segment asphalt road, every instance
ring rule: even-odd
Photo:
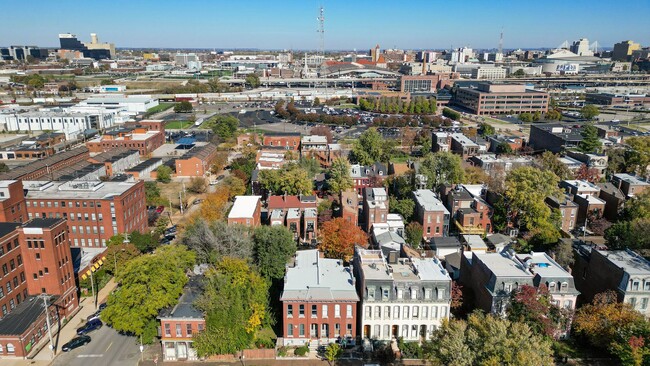
[[[140,358],[140,354],[139,345],[136,338],[122,335],[106,325],[101,328],[89,334],[92,340],[89,344],[80,347],[68,352],[60,352],[51,365],[54,366],[85,366],[89,365],[98,366],[133,366],[137,364]]]

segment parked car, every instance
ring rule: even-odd
[[[62,351],[67,352],[79,347],[87,344],[91,342],[91,337],[90,337],[86,335],[81,335],[81,336],[73,338],[72,340],[62,346]]]
[[[100,319],[100,315],[102,310],[97,310],[97,311],[87,317],[87,321],[89,322],[95,319]]]
[[[107,306],[107,303],[103,302],[105,303],[100,303],[98,306],[98,310],[100,311],[104,310]]]
[[[79,335],[83,335],[85,334],[101,328],[103,324],[100,319],[94,319],[90,321],[89,321],[83,326],[77,329],[77,334]]]
[[[160,214],[161,213],[164,211],[165,207],[161,205],[162,206],[158,206],[156,210],[156,212]]]

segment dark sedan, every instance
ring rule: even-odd
[[[81,335],[81,336],[73,338],[72,340],[62,346],[62,351],[67,352],[87,344],[90,343],[91,339],[89,336],[85,335]]]

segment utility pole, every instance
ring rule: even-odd
[[[97,308],[97,304],[96,299],[94,285],[93,269],[91,266],[90,273],[91,286],[93,301],[93,303],[95,307],[95,309]]]
[[[51,329],[51,325],[49,316],[49,312],[47,298],[48,300],[49,295],[45,294],[42,294],[38,296],[39,298],[43,299],[45,309],[46,323],[47,325],[50,344],[50,349],[52,352],[52,357],[53,359],[55,355],[55,351]]]
[[[180,212],[182,216],[184,214],[183,209],[182,192],[183,191],[179,191],[179,198]]]

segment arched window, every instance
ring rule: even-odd
[[[7,353],[14,353],[15,351],[14,345],[12,343],[8,343],[7,346]]]

